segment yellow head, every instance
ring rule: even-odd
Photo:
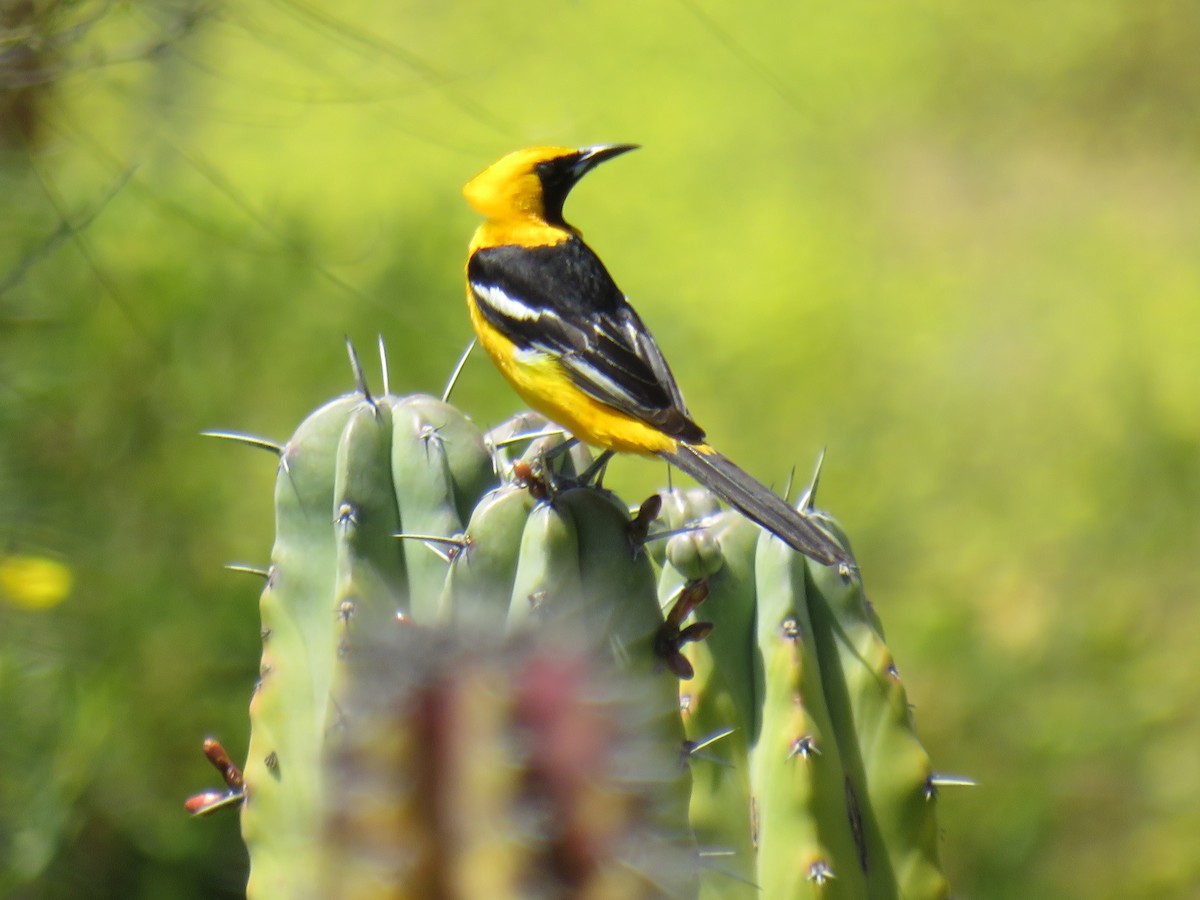
[[[562,217],[562,208],[568,194],[581,177],[601,162],[636,148],[636,145],[616,144],[572,149],[557,147],[533,147],[510,153],[474,177],[463,189],[464,196],[474,209],[489,220],[502,221],[524,219],[560,227],[567,227]]]

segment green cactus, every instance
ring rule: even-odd
[[[681,702],[689,740],[709,743],[693,755],[692,822],[700,847],[724,852],[705,861],[702,897],[945,897],[950,893],[937,858],[934,777],[928,757],[915,737],[905,694],[873,608],[865,601],[858,569],[817,565],[729,512],[713,516],[706,500],[674,491],[665,504],[668,531],[695,526],[669,539],[659,592],[665,601],[688,579],[705,578],[710,592],[701,613],[716,626],[708,640],[687,650],[696,678],[681,684]],[[812,490],[804,500],[810,514],[849,551],[849,543],[837,522],[811,508]],[[738,813],[751,823],[749,832],[739,830]]]
[[[853,795],[858,810],[860,848],[871,898],[949,897],[950,891],[938,858],[934,772],[928,755],[916,737],[907,696],[876,616],[864,594],[858,570],[843,570],[806,563],[806,582],[814,641],[818,651],[830,712],[839,738],[838,745],[847,773],[847,793]],[[826,524],[848,551],[849,543],[834,522]]]
[[[759,541],[756,563],[758,589],[757,650],[763,661],[760,729],[749,754],[760,885],[768,896],[794,897],[817,896],[860,898],[867,896],[853,807],[839,749],[839,735],[831,718],[821,659],[813,640],[804,558],[779,541],[764,535]]]
[[[249,895],[302,896],[301,889],[315,878],[311,849],[317,833],[323,777],[322,754],[335,653],[312,653],[313,648],[333,648],[335,637],[334,595],[338,552],[334,538],[334,480],[339,438],[360,398],[348,395],[333,401],[309,416],[281,451],[275,497],[276,536],[270,572],[260,601],[263,647],[259,681],[250,704],[251,732],[245,775],[248,799],[242,807],[242,833],[252,856]]]
[[[398,616],[433,621],[448,564],[419,541],[398,540],[403,522],[447,538],[461,530],[458,509],[471,509],[490,480],[491,460],[479,431],[454,408],[425,396],[371,398],[361,392],[337,399],[310,416],[282,448],[276,494],[277,535],[268,582],[261,601],[264,642],[261,679],[251,704],[251,738],[245,776],[242,832],[251,854],[250,896],[304,896],[313,883],[314,846],[318,846],[325,758],[332,741],[345,729],[346,657],[377,634],[395,628]]]
[[[654,742],[671,762],[670,790],[646,809],[661,826],[674,814],[674,827],[654,829],[666,848],[686,843],[686,770],[679,763],[680,733],[669,674],[652,672],[654,632],[661,623],[650,565],[627,535],[629,516],[612,498],[592,489],[576,489],[539,506],[529,487],[509,483],[488,492],[493,463],[481,433],[451,407],[426,397],[369,397],[362,392],[335,400],[312,415],[281,449],[276,495],[277,537],[262,605],[264,645],[262,676],[251,705],[251,738],[242,809],[243,831],[252,859],[248,896],[312,896],[324,812],[331,798],[325,782],[329,755],[361,724],[353,720],[354,668],[348,664],[380,639],[404,630],[400,621],[424,632],[444,617],[478,624],[489,601],[496,618],[511,607],[508,627],[519,630],[532,609],[530,598],[555,598],[537,612],[535,626],[560,628],[639,665],[624,667],[644,683],[638,695],[657,698],[654,715],[643,715],[639,724],[668,739]],[[445,538],[456,548],[449,562],[423,544]],[[572,521],[582,519],[586,541],[575,540]],[[568,466],[587,458],[563,453]],[[196,811],[209,811],[213,804],[201,801]]]
[[[506,620],[513,593],[523,532],[535,502],[528,489],[515,483],[508,483],[495,488],[484,495],[470,516],[462,543],[453,555],[441,594],[439,619],[452,622],[464,621],[501,627]]]
[[[949,894],[937,857],[935,775],[914,733],[905,693],[856,568],[817,566],[700,490],[667,491],[634,513],[611,493],[574,481],[592,457],[539,417],[525,413],[485,435],[452,406],[430,397],[371,396],[361,387],[315,411],[283,447],[252,441],[279,451],[275,544],[262,601],[262,674],[251,703],[251,740],[244,775],[213,741],[205,747],[228,787],[189,799],[188,809],[200,815],[241,802],[243,834],[252,859],[248,897],[801,897],[943,898]],[[835,521],[807,510],[849,552],[849,543]]]
[[[391,475],[403,533],[411,537],[402,542],[412,599],[411,614],[416,621],[433,621],[446,575],[446,561],[419,536],[443,538],[459,535],[477,501],[493,483],[493,464],[481,432],[453,406],[430,397],[420,395],[406,398],[384,397],[380,404],[391,408],[393,431],[391,446]]]
[[[701,897],[709,898],[759,897],[752,839],[749,771],[746,763],[749,741],[756,731],[757,707],[751,654],[756,590],[752,557],[760,529],[738,514],[728,511],[710,517],[705,529],[674,535],[667,544],[666,558],[671,562],[662,569],[659,585],[661,599],[673,598],[689,584],[702,579],[708,591],[698,615],[714,625],[706,640],[689,644],[685,651],[695,677],[679,682],[680,708],[691,751],[692,788],[689,815],[702,858]],[[701,498],[701,504],[672,502],[674,527],[682,527],[692,511],[705,513],[710,498]]]

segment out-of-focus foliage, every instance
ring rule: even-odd
[[[246,868],[234,818],[188,821],[181,799],[209,779],[198,745],[211,732],[240,757],[258,654],[256,586],[220,570],[225,561],[262,561],[269,547],[271,459],[197,437],[210,426],[284,436],[313,404],[348,385],[340,338],[389,338],[395,389],[438,391],[469,335],[458,279],[473,220],[458,186],[495,157],[522,144],[639,141],[645,148],[590,177],[566,210],[608,262],[662,343],[695,413],[719,447],[777,485],[828,446],[822,498],[852,530],[934,759],[981,782],[941,804],[946,868],[962,897],[1190,897],[1200,891],[1197,643],[1200,545],[1200,181],[1198,177],[1200,13],[1182,0],[792,4],[698,0],[476,4],[159,0],[0,0],[0,555],[53,559],[75,577],[70,596],[42,610],[0,603],[0,894],[19,897],[209,897],[239,893]],[[468,365],[455,400],[487,425],[518,403],[479,358]],[[611,476],[629,497],[665,481],[659,464],[621,460]]]

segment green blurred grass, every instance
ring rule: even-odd
[[[390,342],[395,388],[438,392],[469,335],[459,284],[465,243],[475,223],[458,186],[498,155],[523,144],[637,141],[646,148],[594,174],[567,207],[657,334],[696,413],[718,446],[779,486],[828,447],[822,499],[850,528],[937,765],[978,778],[980,786],[943,795],[944,860],[962,897],[1191,897],[1199,890],[1196,683],[1200,353],[1200,181],[1195,174],[1200,82],[1192,73],[1200,16],[1184,2],[1118,0],[898,5],[866,0],[825,7],[678,2],[335,5],[262,0],[211,7],[185,28],[185,2],[116,7],[60,53],[66,68],[38,101],[36,153],[15,143],[0,160],[0,550],[52,550],[72,561],[78,586],[62,606],[40,614],[0,606],[0,891],[15,896],[200,897],[239,892],[244,864],[234,821],[188,822],[181,799],[213,780],[198,753],[200,737],[213,732],[239,757],[257,662],[256,586],[219,570],[225,561],[262,561],[269,549],[271,459],[197,437],[215,426],[284,437],[307,409],[349,386],[342,335],[368,350],[379,332]],[[472,361],[455,397],[482,424],[505,418],[517,403],[482,359]],[[665,480],[658,463],[618,461],[612,481],[635,498]]]

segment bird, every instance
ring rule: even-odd
[[[799,552],[824,565],[853,565],[852,557],[815,522],[709,445],[705,432],[692,417],[660,347],[601,260],[563,216],[564,201],[581,178],[598,165],[637,148],[636,144],[608,144],[576,148],[537,146],[511,152],[477,174],[462,188],[466,201],[483,219],[470,241],[466,266],[467,307],[478,342],[522,400],[581,441],[604,449],[603,460],[615,452],[663,458]]]

